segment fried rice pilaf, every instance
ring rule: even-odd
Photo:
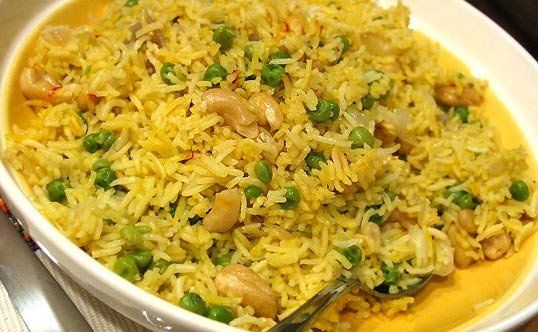
[[[47,219],[90,256],[142,289],[180,307],[252,332],[270,328],[340,275],[359,279],[365,286],[396,295],[429,275],[448,276],[453,270],[514,254],[533,230],[538,198],[534,181],[528,177],[525,150],[500,148],[496,131],[482,115],[486,82],[442,68],[437,64],[438,46],[409,29],[409,9],[401,4],[385,9],[368,0],[297,1],[241,0],[114,0],[101,18],[87,27],[44,26],[20,76],[21,90],[35,115],[26,126],[14,124],[2,155],[27,185],[30,198]],[[341,323],[340,311],[354,312],[359,319],[380,313],[389,317],[412,307],[413,297],[381,301],[354,288],[330,308],[315,327],[328,331]]]

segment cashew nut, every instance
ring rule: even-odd
[[[292,17],[288,18],[288,26],[290,31],[295,33],[299,35],[302,34],[302,25],[299,19],[295,17]]]
[[[259,135],[256,140],[262,148],[262,155],[264,159],[270,161],[268,162],[274,163],[280,152],[284,148],[284,144],[285,144],[283,140],[275,140],[273,136],[265,129],[261,128]]]
[[[214,281],[217,289],[221,294],[242,297],[242,305],[252,307],[257,315],[262,317],[275,318],[277,313],[277,302],[270,286],[266,284],[262,278],[257,273],[242,265],[237,264],[233,264],[224,268],[216,277]]]
[[[483,97],[481,93],[474,88],[468,87],[464,87],[460,94],[457,89],[454,83],[449,84],[437,85],[435,88],[435,98],[439,103],[450,106],[463,106],[480,105],[483,101]]]
[[[404,155],[409,155],[412,151],[414,147],[414,145],[410,142],[407,140],[400,137],[399,136],[396,140],[397,143],[400,144],[399,152]]]
[[[473,210],[469,209],[464,209],[458,212],[458,224],[468,233],[472,235],[476,234],[478,226],[474,223],[475,218],[475,214]]]
[[[54,28],[45,32],[43,35],[46,40],[56,45],[64,45],[66,44],[73,39],[73,34],[72,30],[65,26],[58,26]]]
[[[160,48],[164,46],[165,42],[165,38],[161,30],[159,29],[160,30],[155,30],[151,32],[151,36],[150,41],[154,43]],[[142,25],[141,22],[136,22],[130,26],[131,37],[130,42],[134,42],[137,38],[136,37],[137,32],[141,29],[142,29]],[[156,21],[146,12],[144,14],[147,23],[150,24]]]
[[[510,236],[506,231],[502,233],[488,238],[481,242],[483,251],[486,258],[493,260],[499,259],[499,258],[503,257],[510,248],[512,244],[512,240]]]
[[[162,48],[165,44],[165,38],[161,30],[156,30],[152,33],[150,41],[154,43],[160,48]]]
[[[232,91],[216,88],[205,92],[201,99],[205,105],[208,112],[216,113],[223,117],[225,124],[229,125],[238,133],[246,137],[253,138],[258,137],[259,129],[257,123],[258,118],[251,110],[251,106],[248,101],[237,93]]]
[[[95,106],[99,101],[100,99],[90,94],[81,94],[81,85],[73,83],[62,86],[58,83],[41,69],[27,67],[22,70],[20,81],[20,87],[24,96],[29,99],[38,99],[48,101],[54,105],[60,104],[65,102],[69,103],[75,100],[80,108],[87,109],[91,106]]]
[[[383,64],[381,66],[384,71],[395,74],[403,71],[403,69],[401,65],[398,61],[395,60],[395,61],[391,63]]]
[[[35,99],[48,100],[51,94],[55,89],[61,87],[53,78],[48,75],[42,70],[34,68],[26,67],[22,71],[20,78],[20,87],[22,92],[26,98],[31,99]]]
[[[385,56],[388,55],[395,55],[399,52],[390,41],[389,39],[376,33],[364,33],[361,35],[361,39],[367,50],[371,53],[375,55]]]
[[[142,28],[142,24],[140,22],[136,22],[131,25],[129,29],[131,33],[131,39],[128,41],[133,42],[136,40],[136,33]]]
[[[202,225],[209,231],[223,233],[229,230],[238,222],[240,213],[241,201],[241,194],[238,188],[228,189],[220,192],[215,195],[215,200],[212,210],[202,219]]]
[[[102,97],[98,97],[92,94],[88,93],[83,93],[78,95],[75,99],[75,101],[78,107],[82,110],[90,110],[94,109],[97,104],[102,100]]]
[[[400,144],[400,148],[398,150],[401,154],[406,155],[410,154],[414,146],[407,140],[399,136],[396,126],[391,122],[385,120],[376,124],[374,132],[374,136],[381,140],[383,146],[389,146],[395,143]]]
[[[459,268],[465,268],[472,264],[475,260],[473,258],[467,255],[466,256],[465,250],[462,246],[455,242],[453,242],[454,250],[454,261],[455,265]]]
[[[416,218],[405,212],[401,212],[400,210],[396,209],[388,216],[386,223],[387,222],[399,222],[404,228],[408,229],[412,226],[417,224],[418,222],[417,218]]]
[[[381,121],[381,122],[375,124],[374,136],[381,140],[383,144],[383,146],[388,146],[395,142],[396,138],[398,137],[398,133],[396,129],[396,127],[392,122],[386,121]]]
[[[498,176],[505,173],[507,170],[508,165],[506,161],[502,159],[497,159],[499,160],[495,161],[489,165],[488,169],[489,173],[493,176]]]
[[[348,185],[344,184],[342,193],[346,195],[350,194],[354,194],[358,192],[359,190],[363,189],[360,183],[358,182],[352,182],[352,183]]]
[[[454,261],[455,265],[459,268],[466,268],[474,262],[474,259],[466,254],[464,248],[460,245],[456,239],[457,233],[457,229],[455,225],[451,225],[448,229],[448,235],[452,245],[454,248]]]
[[[276,130],[280,128],[284,120],[284,117],[282,112],[277,101],[271,96],[263,92],[259,92],[252,95],[249,100],[255,107],[261,111],[259,118],[259,123],[262,125],[269,123],[271,129]]]

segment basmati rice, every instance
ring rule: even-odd
[[[385,282],[383,267],[397,268],[402,278],[389,289],[395,293],[420,280],[418,276],[429,274],[448,275],[454,268],[454,247],[474,262],[485,259],[482,240],[507,233],[512,244],[509,255],[533,232],[538,199],[534,182],[527,177],[524,150],[501,150],[495,131],[482,116],[480,106],[470,106],[469,123],[462,123],[452,108],[443,109],[436,103],[436,87],[448,83],[460,94],[468,86],[482,92],[485,82],[441,69],[436,62],[436,46],[409,30],[409,10],[401,4],[385,9],[368,0],[351,1],[187,0],[141,0],[133,7],[124,7],[124,1],[114,1],[103,18],[91,25],[72,28],[53,26],[44,28],[26,65],[43,71],[64,87],[71,85],[99,102],[84,109],[73,99],[53,106],[50,100],[34,98],[26,102],[36,113],[27,126],[14,124],[2,156],[30,187],[28,194],[45,217],[76,244],[109,269],[134,246],[119,235],[122,228],[130,224],[152,228],[136,246],[150,250],[154,261],[163,259],[174,263],[161,274],[155,269],[147,270],[133,281],[142,289],[175,304],[187,292],[196,292],[209,303],[230,306],[236,318],[229,324],[252,331],[267,330],[340,275],[358,278],[371,289]],[[261,91],[275,98],[285,117],[278,131],[260,127],[258,137],[246,138],[224,122],[223,116],[206,112],[203,94],[215,84],[245,97]],[[251,267],[271,288],[278,300],[278,318],[257,317],[253,308],[241,305],[241,299],[219,292],[213,280],[222,268],[214,263],[216,258],[232,252],[231,262]],[[340,311],[352,311],[360,320],[374,314],[392,316],[409,308],[414,298],[378,300],[355,289],[338,300],[315,326],[327,330],[350,325],[340,320]],[[263,189],[264,195],[251,199],[242,194],[238,222],[232,230],[222,233],[210,232],[192,217],[205,217],[214,205],[215,194],[227,188],[245,188],[253,184]],[[399,141],[388,145],[376,138],[372,147],[352,148],[347,134],[360,125],[377,135],[381,122],[395,123]],[[469,234],[457,221],[460,208],[453,201],[455,194],[442,195],[452,185],[451,191],[465,190],[481,200],[475,211],[476,234]],[[259,74],[273,51],[285,49],[291,57],[270,61],[286,68],[282,84],[275,88],[265,85]],[[320,98],[337,100],[341,115],[331,123],[312,123],[306,111],[315,110]],[[89,153],[82,146],[84,135],[107,129],[118,137],[110,150]],[[117,178],[108,191],[94,186],[96,175],[91,166],[101,157],[110,161]],[[221,51],[211,32],[222,23],[235,29],[237,35],[229,51]],[[57,178],[69,179],[65,202],[51,202],[45,186]],[[513,200],[508,189],[515,178],[526,180],[531,196],[524,203]],[[164,84],[159,72],[165,62],[172,62],[186,77],[184,82],[175,77],[171,85]],[[265,185],[256,176],[253,165],[262,159],[271,162],[273,181]],[[219,62],[229,73],[224,79],[209,82],[202,79],[207,66]],[[359,246],[363,257],[356,269],[335,247]],[[282,209],[288,186],[296,186],[302,198],[298,206],[291,210]],[[304,160],[311,151],[321,152],[328,160],[317,169],[308,169]],[[336,35],[346,35],[352,47],[345,52]],[[252,42],[252,61],[244,57],[244,46]],[[365,107],[368,93],[375,100],[372,108]],[[405,142],[413,148],[403,153]]]

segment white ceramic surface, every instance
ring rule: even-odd
[[[473,69],[473,74],[486,78],[492,88],[511,112],[530,143],[533,155],[538,156],[538,134],[534,128],[538,128],[538,113],[534,112],[536,107],[535,95],[538,84],[538,63],[504,31],[475,9],[461,0],[406,0],[412,11],[412,26],[444,45]],[[30,234],[40,245],[66,272],[98,298],[128,317],[153,330],[206,331],[234,331],[238,330],[180,309],[176,306],[144,292],[99,264],[68,240],[47,221],[40,214],[26,197],[14,178],[2,161],[0,165],[0,191],[15,215],[21,220]],[[23,42],[24,38],[40,20],[63,2],[59,0],[25,0],[22,6],[13,6],[16,0],[0,0],[0,59],[2,63],[0,82],[0,96],[6,94],[4,83],[8,69],[18,46]],[[538,261],[531,272],[510,299],[474,326],[472,330],[502,331],[520,324],[538,313]],[[0,136],[4,136],[6,107],[4,101],[0,99],[0,113],[2,120]],[[393,1],[380,1],[385,3]]]

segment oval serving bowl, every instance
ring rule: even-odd
[[[411,25],[449,50],[465,63],[474,75],[488,80],[491,89],[504,104],[528,143],[526,147],[532,156],[538,156],[538,133],[533,129],[538,127],[538,113],[533,112],[535,90],[538,85],[538,63],[504,31],[477,10],[461,0],[432,1],[428,0],[408,0],[403,2],[410,7],[412,14]],[[0,191],[13,212],[33,238],[58,265],[82,286],[98,298],[124,315],[153,330],[214,331],[238,331],[232,328],[180,309],[174,305],[144,292],[107,269],[69,241],[45,219],[25,196],[23,184],[13,177],[3,160],[0,164]],[[519,253],[496,264],[497,271],[518,265],[517,271],[522,275],[515,276],[505,271],[502,294],[491,308],[486,312],[437,321],[436,317],[425,318],[419,314],[430,304],[429,299],[438,296],[465,297],[467,289],[452,279],[448,281],[441,281],[429,287],[442,289],[425,291],[411,308],[418,320],[428,320],[428,323],[402,326],[402,330],[416,330],[441,329],[502,331],[519,325],[538,313],[538,236],[534,234]],[[29,0],[22,7],[18,1],[0,0],[0,59],[2,63],[0,81],[0,111],[2,122],[0,128],[2,140],[8,127],[7,119],[9,84],[20,70],[19,52],[39,25],[44,21],[57,22],[73,25],[87,23],[70,17],[58,18],[58,9],[83,11],[94,3],[89,1]],[[461,275],[488,273],[493,266],[481,266]],[[498,117],[491,121],[499,127],[505,126],[507,118]],[[396,330],[397,321],[390,326],[381,325],[384,330]],[[501,129],[501,138],[510,136],[513,132]],[[86,18],[89,23],[94,18],[89,10]],[[385,5],[394,1],[379,1]],[[443,308],[438,302],[431,305]],[[367,323],[361,329],[369,330]],[[373,322],[374,326],[380,326],[380,322]],[[536,161],[530,160],[531,167]],[[458,302],[447,302],[454,305]]]

